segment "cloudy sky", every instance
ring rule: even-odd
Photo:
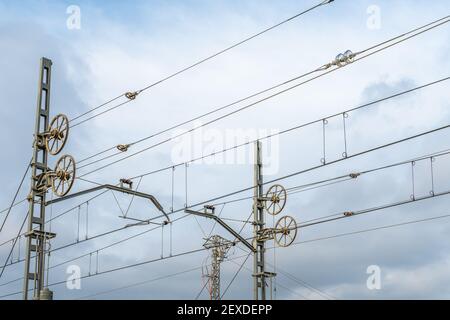
[[[114,150],[89,160],[80,160],[119,144],[127,144],[310,71],[333,60],[336,55],[350,49],[355,53],[449,14],[449,1],[366,1],[336,0],[140,94],[134,101],[72,128],[64,152],[78,160],[78,176],[99,183],[117,184],[120,178],[134,177],[243,142],[336,114],[356,106],[450,76],[449,23],[235,114],[157,147],[151,146],[277,92],[277,89],[134,145],[127,154],[151,147],[145,152],[92,173],[90,172],[126,155],[113,156]],[[20,1],[0,1],[1,96],[2,140],[0,210],[8,207],[31,155],[40,57],[53,60],[51,114],[64,113],[71,119],[114,97],[143,88],[195,62],[317,4],[320,1],[255,1],[206,1]],[[279,299],[407,299],[450,298],[449,217],[359,233],[354,232],[450,214],[446,195],[433,198],[300,229],[293,246],[273,249],[273,241],[267,242],[267,270],[277,272],[273,296]],[[51,253],[49,280],[56,299],[194,299],[203,288],[202,267],[209,263],[207,250],[176,256],[202,247],[204,240],[211,232],[232,240],[232,236],[208,220],[189,216],[161,229],[154,225],[132,227],[91,239],[132,222],[118,217],[130,207],[127,215],[141,220],[160,215],[146,200],[109,192],[89,201],[97,192],[48,207],[47,218],[69,211],[50,224],[57,237],[51,244],[52,249],[82,241]],[[345,123],[348,156],[450,124],[448,80],[415,92],[349,113]],[[252,144],[221,156],[136,179],[133,187],[155,196],[167,211],[176,210],[171,219],[183,217],[182,209],[253,185]],[[363,175],[356,179],[290,194],[284,210],[274,218],[266,213],[267,228],[284,215],[293,216],[298,223],[348,211],[356,211],[409,200],[413,192],[411,163]],[[344,144],[343,115],[328,119],[325,131],[326,162],[343,160],[278,182],[288,188],[393,164],[449,149],[449,131],[443,130],[343,161]],[[321,164],[323,156],[323,128],[321,122],[263,142],[264,180],[268,181]],[[222,263],[222,292],[236,275],[223,298],[252,299],[251,257],[237,274],[247,255],[245,247],[240,244],[228,252],[229,261]],[[439,156],[433,163],[433,181],[429,159],[414,163],[414,198],[450,191],[450,156]],[[7,267],[0,281],[0,297],[19,300],[22,287],[24,240],[13,251],[13,264]],[[251,199],[223,205],[219,203],[253,195],[248,191],[212,202],[226,219],[238,231],[251,212]],[[0,244],[16,236],[27,211],[26,203],[14,207],[0,235]],[[81,289],[70,290],[64,283],[74,266],[81,269]],[[380,269],[380,289],[370,290],[366,284],[370,265]],[[93,187],[89,182],[77,179],[71,193]],[[12,244],[0,246],[1,264],[5,261]],[[27,178],[17,200],[24,200],[30,188]],[[94,115],[127,99],[122,98],[88,115]],[[241,234],[252,237],[252,226],[247,223]],[[149,261],[137,267],[114,269]],[[80,167],[110,155],[108,159]],[[205,289],[199,298],[209,298]],[[53,168],[57,156],[48,161]]]

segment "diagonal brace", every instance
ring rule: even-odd
[[[209,218],[214,220],[234,236],[248,248],[253,252],[257,252],[256,251],[252,244],[251,244],[238,233],[228,225],[221,219],[215,215],[203,212],[191,210],[189,209],[185,209],[185,212],[191,214],[204,217]]]
[[[145,198],[151,201],[158,210],[164,214],[168,221],[170,221],[170,219],[164,210],[162,206],[154,196],[152,195],[136,191],[129,189],[107,184],[88,189],[59,198],[48,201],[44,204],[47,206],[51,204],[59,202],[84,195],[90,193],[98,191],[103,189],[107,189],[136,196],[136,197]]]

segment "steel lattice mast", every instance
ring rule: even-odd
[[[209,291],[211,300],[221,300],[220,281],[220,266],[226,257],[228,251],[234,244],[218,235],[214,235],[208,238],[207,237],[204,247],[211,250],[211,265],[209,269],[207,266],[207,273],[206,275],[210,290]]]
[[[51,71],[52,61],[43,57],[41,60],[37,106],[32,158],[31,169],[31,186],[28,198],[29,204],[29,215],[26,246],[24,279],[23,292],[23,299],[28,299],[28,292],[30,288],[30,281],[32,281],[33,299],[39,300],[44,286],[45,258],[44,252],[46,240],[55,235],[45,232],[46,189],[39,189],[39,183],[47,176],[48,166],[48,152],[45,141],[45,131],[49,128],[50,106]],[[31,258],[32,251],[35,255],[35,263],[31,264],[32,256]]]

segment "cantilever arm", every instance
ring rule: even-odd
[[[191,214],[200,216],[212,219],[214,220],[223,227],[229,232],[233,235],[248,248],[253,252],[255,253],[256,249],[245,239],[238,233],[229,226],[221,219],[215,215],[203,212],[196,211],[188,209],[185,209],[185,212]]]
[[[164,214],[168,221],[170,221],[170,219],[157,199],[152,195],[140,192],[125,188],[119,187],[112,185],[106,184],[102,185],[88,189],[59,198],[48,201],[45,204],[46,206],[55,203],[70,199],[76,197],[80,196],[100,190],[107,189],[128,194],[143,198],[149,199],[155,206],[156,208]]]

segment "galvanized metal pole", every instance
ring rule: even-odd
[[[31,166],[32,172],[30,193],[28,197],[29,205],[29,215],[25,259],[25,266],[23,292],[23,299],[28,300],[29,282],[32,281],[33,299],[39,299],[41,291],[44,287],[45,257],[44,253],[46,240],[45,225],[46,190],[38,189],[38,181],[46,183],[48,152],[45,143],[45,138],[44,133],[48,130],[49,124],[51,71],[52,61],[42,57],[40,67],[40,73],[35,126],[33,148],[33,154]],[[35,258],[35,263],[31,263],[33,251]]]
[[[255,146],[254,180],[254,199],[253,208],[254,236],[253,245],[255,250],[254,255],[254,271],[253,275],[254,279],[254,300],[266,300],[266,280],[264,254],[265,256],[265,241],[259,239],[259,234],[264,228],[264,209],[262,200],[263,196],[263,187],[262,162],[261,141],[256,141]]]

